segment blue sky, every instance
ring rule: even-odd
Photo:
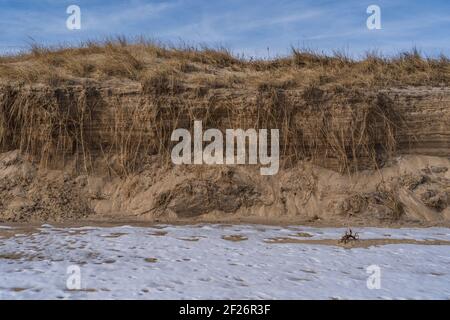
[[[190,44],[207,44],[213,46],[226,46],[237,54],[262,57],[288,54],[290,46],[304,47],[327,52],[334,50],[345,51],[356,57],[368,50],[378,50],[386,54],[393,54],[416,46],[425,54],[431,56],[443,53],[450,56],[450,0],[335,0],[167,0],[133,0],[129,1],[111,0],[27,0],[0,0],[0,52],[12,52],[26,48],[31,39],[46,45],[73,44],[86,39],[103,39],[108,36],[121,35],[132,37],[142,35],[150,38],[177,43],[182,40]],[[368,30],[366,26],[367,7],[373,3],[381,7],[382,30]],[[66,25],[66,8],[73,3],[81,8],[81,30],[67,30]]]

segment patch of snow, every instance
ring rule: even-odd
[[[0,299],[112,299],[116,298],[157,299],[333,299],[450,299],[450,245],[393,244],[366,248],[349,249],[333,246],[292,243],[266,244],[265,239],[281,237],[293,237],[297,232],[309,233],[312,237],[300,239],[339,239],[346,229],[340,228],[320,228],[297,226],[284,227],[257,225],[234,225],[207,224],[203,225],[183,226],[160,225],[155,228],[130,226],[106,227],[55,228],[49,225],[42,226],[39,232],[0,239]],[[398,229],[376,228],[355,228],[362,239],[381,239],[450,240],[450,228],[404,228]],[[72,265],[79,265],[81,273],[81,290],[73,291],[66,289],[67,268]],[[371,265],[378,265],[381,271],[381,289],[371,289],[366,286],[369,275],[365,269]],[[241,235],[248,239],[243,241],[226,241],[222,236]]]

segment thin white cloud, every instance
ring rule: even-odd
[[[267,17],[250,21],[249,22],[247,18],[244,24],[238,25],[234,24],[232,20],[228,28],[234,30],[232,29],[248,30],[271,26],[282,25],[300,22],[304,22],[311,19],[317,18],[323,15],[325,11],[317,10],[308,10],[303,12],[293,14],[291,13],[283,15]]]
[[[305,10],[298,13],[279,14],[278,16],[269,16],[261,18],[256,18],[252,16],[247,12],[242,12],[231,14],[230,13],[214,15],[205,15],[200,21],[167,30],[162,35],[164,36],[186,38],[187,39],[203,39],[203,41],[226,41],[237,38],[241,32],[247,32],[267,27],[283,26],[295,23],[305,22],[311,19],[316,19],[325,13],[321,10]]]
[[[91,10],[87,12],[85,10],[85,20],[84,27],[89,30],[102,31],[109,31],[112,33],[117,32],[117,27],[120,31],[120,27],[127,24],[150,19],[164,12],[177,7],[182,2],[176,1],[178,2],[151,3],[140,4],[126,9],[119,7],[114,8],[108,12],[105,13],[102,9],[95,13]]]

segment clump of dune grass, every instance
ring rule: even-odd
[[[189,78],[190,74],[213,75],[217,83],[231,81],[230,72],[234,72],[249,87],[258,87],[261,83],[261,79],[271,79],[276,86],[287,88],[301,88],[309,85],[313,82],[320,85],[338,85],[364,87],[386,87],[394,85],[428,85],[441,86],[450,84],[450,61],[446,56],[426,57],[415,48],[409,51],[390,56],[384,56],[377,52],[373,51],[358,59],[354,59],[344,52],[336,51],[332,54],[327,54],[310,50],[293,48],[291,55],[267,60],[237,56],[227,49],[222,47],[213,48],[204,46],[162,44],[158,42],[140,38],[130,41],[121,36],[100,41],[85,41],[76,46],[64,46],[46,47],[33,44],[28,51],[14,55],[0,57],[0,78],[28,83],[45,82],[57,75],[62,80],[73,80],[84,78],[101,81],[113,78],[123,78],[138,81],[152,72],[158,72],[162,63],[172,66],[174,71],[179,72],[180,79]]]

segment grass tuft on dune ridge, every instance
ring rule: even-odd
[[[393,56],[387,57],[377,52],[369,52],[361,59],[353,59],[343,52],[335,51],[331,56],[311,50],[292,48],[290,56],[271,59],[256,59],[237,56],[224,47],[214,48],[205,46],[177,45],[168,45],[141,38],[131,41],[119,36],[103,41],[85,41],[74,47],[64,46],[47,47],[35,44],[30,45],[30,49],[25,52],[14,55],[0,56],[0,81],[16,81],[20,83],[43,83],[51,85],[58,85],[66,82],[71,83],[86,79],[94,81],[103,81],[113,78],[144,82],[154,75],[164,72],[176,75],[179,81],[187,81],[211,86],[234,87],[253,87],[268,86],[286,89],[297,89],[313,85],[324,86],[338,86],[377,87],[426,85],[437,86],[447,86],[450,82],[450,60],[444,56],[433,58],[424,57],[416,48]]]

